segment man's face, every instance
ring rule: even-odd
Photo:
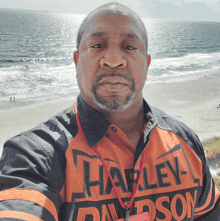
[[[142,92],[146,79],[148,67],[150,63],[150,57],[146,54],[145,39],[142,38],[140,30],[130,17],[114,14],[101,14],[103,15],[94,16],[87,26],[83,35],[79,49],[80,50],[73,55],[77,70],[77,80],[80,91],[85,101],[95,109],[114,110],[124,109],[133,103],[142,101]]]

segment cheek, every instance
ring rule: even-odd
[[[77,72],[77,75],[76,73],[77,78],[81,79],[86,75],[88,71],[86,70],[88,69],[87,65],[88,63],[86,61],[85,57],[81,56],[78,62],[77,69],[76,68]]]
[[[144,60],[140,60],[138,63],[137,61],[133,67],[132,66],[134,75],[133,77],[135,81],[136,85],[136,89],[141,91],[144,86],[145,82],[147,79],[147,65],[144,64],[147,63],[142,61]]]
[[[129,62],[133,73],[135,73],[135,77],[138,78],[146,78],[147,68],[147,62],[142,58],[137,59],[139,60],[134,60],[130,62]]]
[[[91,73],[93,73],[91,66],[87,60],[82,58],[82,59],[79,60],[77,68],[77,72],[76,76],[79,87],[83,88],[84,91],[87,91],[91,89],[91,87],[93,80],[93,76],[95,76]]]
[[[84,73],[86,74],[89,73],[94,74],[95,70],[96,70],[97,66],[99,63],[98,58],[95,56],[91,56],[91,54],[88,49],[88,53],[82,53],[82,54],[79,61],[78,65],[78,69]]]

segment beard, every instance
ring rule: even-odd
[[[98,76],[94,80],[92,86],[92,93],[94,102],[100,107],[105,110],[119,110],[126,109],[132,102],[132,101],[135,96],[135,83],[134,79],[129,76],[118,73],[117,74],[113,73],[109,73]],[[107,97],[103,95],[98,93],[99,86],[99,81],[106,77],[114,77],[116,76],[121,77],[125,79],[130,83],[129,85],[130,93],[123,97],[120,97],[120,94],[117,92],[110,92]]]

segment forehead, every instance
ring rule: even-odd
[[[119,33],[120,37],[124,37],[137,39],[137,40],[141,38],[141,33],[140,28],[134,18],[128,16],[112,13],[106,13],[104,14],[96,15],[92,17],[90,21],[88,22],[86,27],[83,36],[84,39],[96,37],[107,37],[111,31],[114,31],[114,33]]]

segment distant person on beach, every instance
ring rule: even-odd
[[[220,203],[219,192],[213,180],[207,163],[202,145],[195,133],[185,125],[158,109],[149,105],[143,98],[142,92],[151,60],[148,50],[147,32],[141,19],[130,9],[118,3],[108,3],[91,12],[82,23],[79,29],[77,39],[77,50],[74,54],[78,84],[80,92],[76,102],[69,108],[33,129],[22,133],[5,142],[0,165],[0,220],[29,220],[60,221],[75,220],[79,221],[116,220],[163,220],[168,221],[181,220],[214,221],[220,220]]]

